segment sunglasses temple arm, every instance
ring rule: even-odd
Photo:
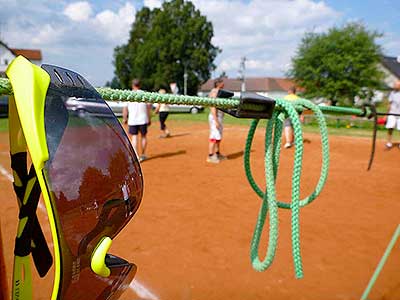
[[[32,299],[32,289],[31,272],[29,255],[23,256],[16,255],[14,251],[14,267],[13,274],[12,295],[12,299],[25,299],[29,300]],[[23,155],[26,159],[26,142],[23,135],[15,104],[14,96],[9,96],[9,127],[10,149],[11,159],[16,153],[18,157]],[[25,178],[21,178],[14,172],[13,172],[15,191],[20,190],[20,192],[24,192],[24,184]],[[20,237],[25,226],[27,220],[19,218],[17,236],[16,240]],[[25,170],[21,172],[21,176],[26,178],[26,161],[25,163]],[[11,166],[14,166],[13,161]]]
[[[20,210],[17,237],[15,242],[14,259],[13,288],[12,299],[32,299],[32,287],[31,270],[29,254],[32,253],[36,267],[40,276],[43,277],[51,267],[52,263],[52,256],[45,239],[36,215],[36,210],[40,195],[40,187],[33,167],[31,167],[30,174],[27,174],[27,160],[26,143],[19,120],[14,98],[10,96],[9,112],[10,144],[11,164],[14,180],[13,184]]]

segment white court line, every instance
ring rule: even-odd
[[[135,292],[141,299],[152,300],[159,300],[159,298],[151,292],[138,281],[139,280],[134,279],[130,285],[129,284],[129,288]]]
[[[13,182],[13,177],[0,163],[0,173],[10,181]]]
[[[137,280],[135,278],[129,286],[130,289],[138,295],[141,299],[150,300],[158,300],[160,299],[145,287]],[[11,182],[14,180],[12,175],[0,164],[0,173]],[[38,206],[42,211],[47,213],[46,209],[45,208],[41,202],[40,203],[39,201]]]

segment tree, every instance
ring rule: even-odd
[[[214,59],[221,50],[212,44],[211,40],[213,36],[213,26],[190,1],[178,0],[164,2],[161,8],[150,9],[146,7],[137,12],[135,21],[132,26],[128,43],[115,48],[114,53],[115,74],[122,88],[130,88],[130,81],[134,78],[141,79],[143,90],[157,90],[161,88],[167,88],[171,82],[177,82],[179,89],[183,91],[185,70],[188,76],[187,82],[189,94],[196,94],[199,85],[210,78],[211,71],[215,69]]]
[[[105,84],[105,87],[109,87],[113,89],[120,89],[121,87],[120,83],[117,77],[115,76],[114,76],[111,81],[107,81]]]
[[[301,42],[296,54],[292,59],[292,67],[288,73],[299,85],[305,89],[304,96],[309,98],[322,97],[331,100],[334,106],[338,102],[342,105],[349,105],[353,104],[355,95],[365,99],[369,99],[373,96],[374,90],[382,88],[382,82],[383,74],[378,67],[381,57],[381,47],[376,43],[376,39],[383,36],[376,31],[368,31],[361,23],[350,23],[340,28],[334,27],[326,33],[306,33]]]

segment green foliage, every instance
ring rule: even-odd
[[[292,59],[292,67],[288,75],[296,80],[296,82],[305,89],[304,97],[309,98],[318,98],[322,97],[331,100],[333,104],[340,103],[340,105],[353,105],[355,95],[367,100],[372,97],[374,90],[382,88],[383,73],[378,68],[381,56],[381,47],[376,44],[376,39],[382,35],[374,31],[368,31],[361,23],[349,23],[343,27],[330,29],[327,33],[308,33],[304,36],[295,56]]]
[[[108,87],[114,89],[121,89],[121,85],[117,77],[115,75],[111,81],[107,81],[105,85],[105,87]]]
[[[161,88],[168,88],[170,82],[176,82],[182,92],[185,68],[188,75],[188,94],[195,94],[200,84],[210,79],[211,71],[215,69],[214,60],[220,50],[211,43],[213,35],[213,26],[190,1],[175,0],[168,2],[164,2],[161,8],[152,10],[144,6],[138,13],[130,33],[130,38],[127,44],[115,48],[114,55],[115,74],[119,81],[122,88],[130,88],[133,77],[141,79],[143,90],[157,90]]]
[[[0,118],[0,132],[3,132],[8,131],[8,118]]]

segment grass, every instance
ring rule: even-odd
[[[351,119],[351,117],[346,118],[340,117],[339,123],[334,116],[329,116],[327,119],[328,133],[334,135],[361,137],[372,137],[372,132],[373,124],[371,120],[357,119]],[[184,113],[178,114],[170,114],[167,120],[183,122],[208,122],[208,116],[209,110],[207,107],[203,112],[196,114],[188,114]],[[235,125],[250,126],[251,120],[247,119],[239,119],[226,114],[225,113],[224,124]],[[311,118],[303,127],[304,132],[314,133],[318,133],[319,131],[316,121]],[[383,126],[379,126],[378,133],[378,138],[385,138],[387,133]],[[266,126],[261,123],[260,126]]]
[[[197,114],[180,113],[176,113],[170,114],[169,113],[168,120],[181,121],[202,122],[208,122],[209,108],[205,108],[204,111]],[[237,125],[250,125],[251,121],[252,120],[246,119],[239,119],[231,116],[227,114],[225,114],[224,120],[224,124]]]
[[[372,127],[373,125],[371,120],[357,119],[346,118],[340,117],[339,122],[334,117],[330,116],[327,119],[328,130],[329,134],[336,135],[360,137],[372,137]],[[208,123],[209,108],[205,108],[203,112],[196,114],[180,113],[170,114],[167,120],[181,122]],[[248,119],[241,119],[235,118],[225,113],[224,124],[234,125],[249,126],[252,121]],[[319,132],[317,124],[314,119],[310,119],[303,127],[304,132],[317,133]],[[0,132],[8,131],[8,118],[0,118]],[[385,138],[387,133],[383,126],[379,126],[378,134],[378,138]],[[153,116],[153,122],[156,122],[157,117]],[[261,123],[261,126],[265,126],[265,123]]]
[[[3,132],[8,131],[8,118],[0,118],[0,132]]]

